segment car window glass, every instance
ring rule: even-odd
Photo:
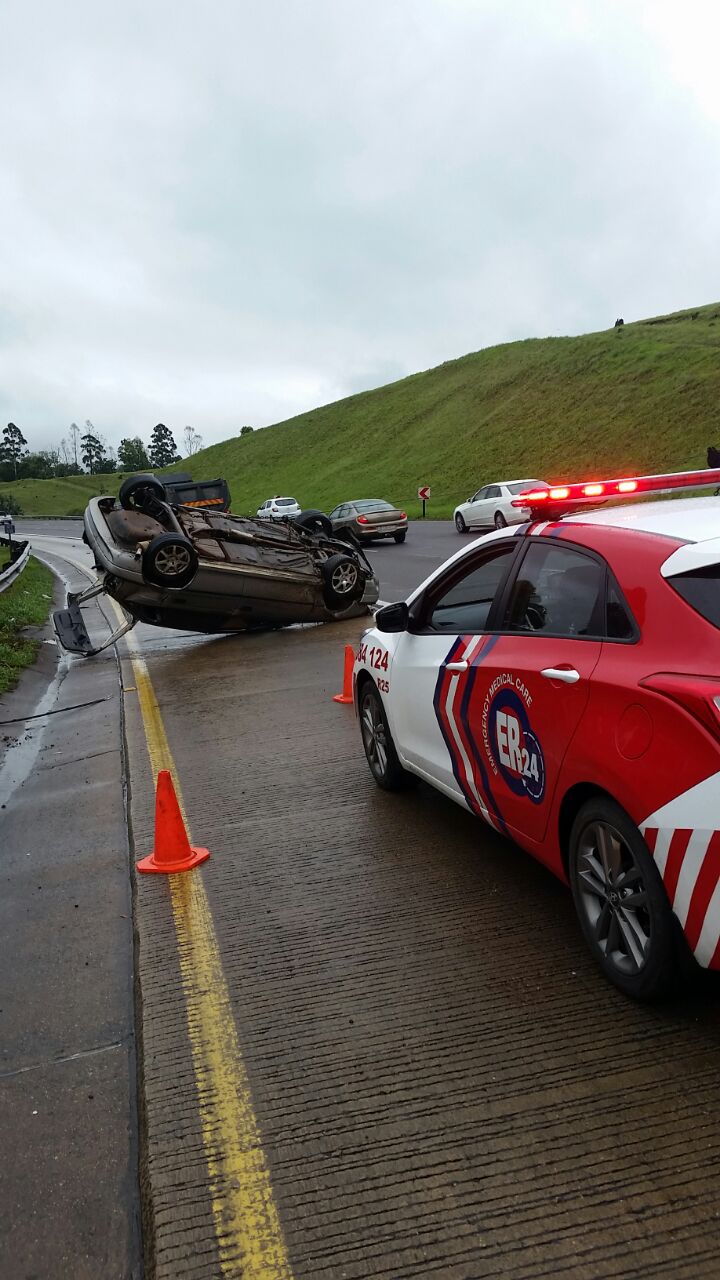
[[[487,487],[486,493],[487,498],[495,498],[501,495],[500,487],[497,485],[492,485]]]
[[[483,487],[475,493],[471,500],[472,502],[483,500],[486,496],[487,492],[486,487]]]
[[[695,610],[715,627],[720,628],[720,565],[707,565],[702,568],[667,578],[669,585]]]
[[[427,626],[434,631],[460,633],[464,632],[477,633],[486,629],[492,603],[504,579],[516,549],[514,545],[507,544],[485,557],[481,563],[475,562],[473,567],[435,600],[427,619]]]
[[[568,637],[598,635],[604,630],[604,620],[598,613],[604,599],[605,567],[599,562],[572,549],[549,540],[545,542],[533,541],[520,566],[510,594],[503,629],[516,632],[541,633]]]
[[[524,492],[532,490],[544,485],[544,482],[535,480],[528,480],[530,481],[515,482],[506,486],[510,494],[515,496]]]
[[[358,501],[354,504],[356,509],[361,512],[367,512],[393,510],[392,505],[386,501],[375,499],[363,500]]]
[[[622,640],[634,639],[636,633],[636,629],[631,615],[615,583],[611,579],[608,585],[606,604],[606,634],[609,639]]]

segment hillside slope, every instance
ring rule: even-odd
[[[720,439],[720,303],[580,337],[528,340],[486,349],[389,385],[311,411],[273,427],[207,448],[191,460],[194,476],[224,475],[229,480],[235,510],[251,510],[272,493],[292,494],[303,505],[328,509],[351,496],[386,496],[416,514],[418,483],[432,484],[431,514],[446,514],[480,484],[496,478],[535,476],[550,480],[704,466],[707,445]]]
[[[485,349],[384,387],[318,408],[275,426],[207,448],[179,467],[202,479],[223,475],[231,486],[234,511],[249,512],[274,493],[295,495],[302,505],[327,509],[352,496],[384,496],[403,505],[412,516],[420,509],[415,495],[419,483],[432,484],[431,515],[444,515],[482,483],[495,478],[534,476],[550,480],[704,466],[707,444],[720,442],[720,304],[714,304],[578,337],[527,340]],[[14,491],[26,511],[50,512],[51,486],[70,483],[45,481],[1,487]],[[79,496],[67,499],[69,511],[80,510]],[[98,478],[85,479],[97,488]]]

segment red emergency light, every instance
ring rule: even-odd
[[[720,469],[706,469],[648,476],[633,477],[544,487],[527,491],[512,499],[513,507],[529,507],[534,510],[559,509],[569,510],[586,505],[598,505],[607,501],[621,499],[631,494],[637,496],[647,493],[664,493],[679,489],[700,488],[716,488],[720,486]]]

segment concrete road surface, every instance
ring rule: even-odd
[[[135,857],[153,848],[153,782],[161,766],[174,772],[194,843],[209,848],[211,859],[189,875],[136,877],[143,1118],[142,1174],[148,1266],[156,1277],[415,1278],[715,1277],[720,1244],[720,1107],[718,983],[699,979],[679,1002],[658,1008],[634,1006],[601,980],[582,944],[568,891],[531,859],[424,785],[400,796],[379,792],[367,771],[352,708],[336,705],[345,643],[356,644],[363,624],[356,622],[259,635],[207,638],[137,627],[123,651],[122,681]],[[372,552],[386,600],[405,593],[462,543],[451,525],[412,525],[405,547],[381,546]]]

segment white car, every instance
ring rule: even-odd
[[[301,514],[301,508],[294,497],[275,496],[263,503],[257,511],[257,516],[261,518],[276,519],[297,516]]]
[[[454,512],[454,520],[458,534],[463,534],[473,527],[494,528],[500,529],[509,525],[524,523],[529,517],[529,509],[512,507],[513,498],[527,490],[545,486],[544,480],[528,479],[489,484],[480,489],[464,503],[457,506]]]

